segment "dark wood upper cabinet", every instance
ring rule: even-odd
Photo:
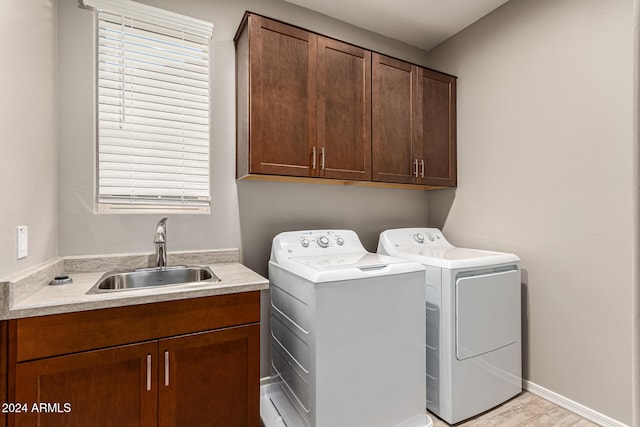
[[[455,77],[436,72],[385,56],[373,54],[373,110],[372,129],[373,181],[416,184],[451,187],[456,185],[456,81]]]
[[[456,152],[456,78],[451,76],[421,68],[418,73],[418,104],[420,108],[417,129],[417,140],[424,164],[420,163],[420,183],[428,185],[453,187],[457,185]]]
[[[334,40],[319,36],[318,41],[317,108],[317,146],[318,154],[317,175],[327,178],[335,178],[351,180],[371,180],[371,142],[370,138],[371,116],[371,52]]]
[[[246,13],[236,36],[237,108],[237,177],[270,176],[325,178],[350,182],[402,185],[407,184],[418,185],[422,188],[456,186],[455,77],[433,71],[251,13]]]
[[[373,181],[404,183],[415,183],[416,162],[419,156],[414,143],[416,136],[415,122],[417,117],[416,112],[417,103],[416,98],[417,93],[415,89],[417,82],[418,66],[377,54],[373,54],[373,90],[372,147],[373,157]]]
[[[316,143],[316,82],[317,36],[312,33],[255,15],[248,15],[246,27],[237,40],[238,54],[245,53],[238,60],[238,72],[244,74],[238,77],[238,98],[245,102],[238,104],[238,128],[242,127],[243,137],[238,139],[239,150],[245,150],[248,156],[238,159],[238,173],[270,174],[296,176],[311,176],[310,150]]]
[[[371,52],[254,14],[248,14],[236,38],[238,83],[238,177],[253,174],[332,178],[351,180],[371,180],[370,128],[371,88],[370,73]]]

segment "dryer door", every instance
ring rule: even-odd
[[[511,344],[520,340],[521,331],[520,270],[511,270],[502,272],[472,276],[461,277],[456,280],[456,355],[458,360],[463,360],[486,353]]]

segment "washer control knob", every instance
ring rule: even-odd
[[[428,240],[433,241],[435,240],[435,236],[434,235],[429,233],[428,235],[427,233],[427,236]]]
[[[338,237],[337,240],[336,239],[338,245],[342,246],[344,243],[344,239],[342,237]]]
[[[424,235],[422,233],[418,233],[414,235],[414,237],[415,241],[419,243],[424,243]]]
[[[319,246],[323,248],[327,248],[329,245],[329,238],[326,236],[322,236],[316,240]]]
[[[306,248],[307,247],[309,247],[309,243],[310,243],[308,239],[305,238],[301,240],[301,245]]]

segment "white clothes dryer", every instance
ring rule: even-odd
[[[352,230],[314,230],[281,233],[274,238],[269,265],[271,298],[270,331],[270,367],[274,381],[261,387],[261,418],[265,426],[310,427],[430,427],[432,423],[426,412],[425,357],[424,267],[417,263],[367,252]]]
[[[494,407],[520,393],[522,389],[521,366],[521,282],[520,259],[512,254],[454,247],[444,237],[440,230],[433,228],[408,228],[383,231],[380,235],[378,253],[402,258],[423,264],[426,269],[426,294],[427,408],[449,423],[455,424]]]

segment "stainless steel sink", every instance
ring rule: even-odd
[[[140,269],[132,271],[119,271],[109,272],[103,275],[98,281],[87,293],[88,294],[138,289],[142,288],[163,286],[178,285],[197,282],[205,282],[209,283],[221,281],[207,266],[179,266],[177,267],[164,267]]]

